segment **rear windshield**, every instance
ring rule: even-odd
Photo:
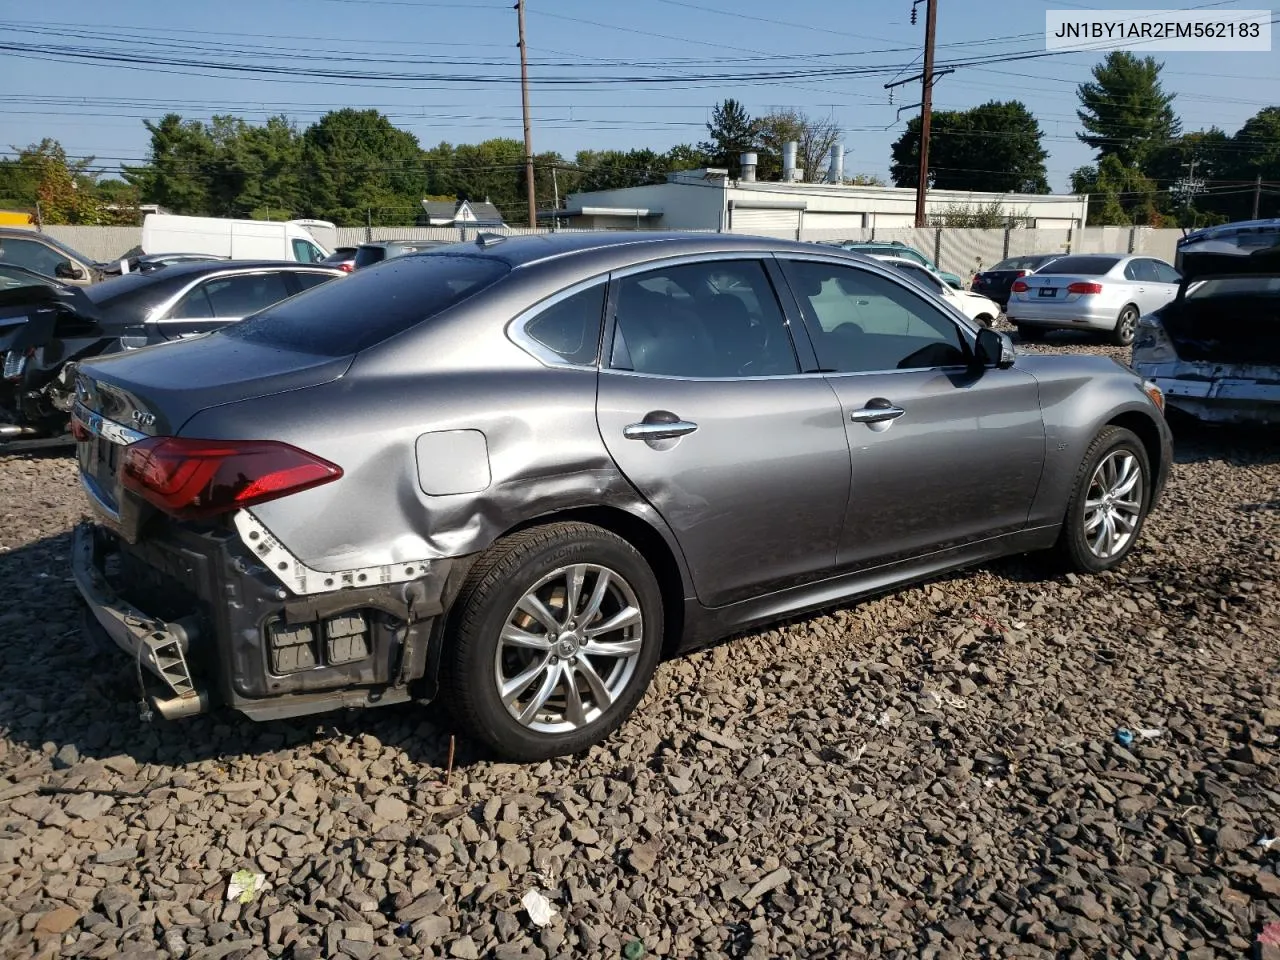
[[[316,287],[274,305],[241,322],[225,327],[217,335],[324,356],[342,356],[356,353],[404,331],[433,316],[500,280],[510,269],[505,263],[489,258],[436,254],[395,257],[373,270],[357,271],[348,276]]]
[[[357,268],[364,267],[381,261],[385,258],[386,254],[385,248],[378,246],[366,246],[362,245],[356,251],[353,265]]]
[[[1006,259],[989,268],[993,271],[1032,270],[1050,258],[1043,256],[1023,256]]]
[[[1119,257],[1084,255],[1086,256],[1064,256],[1052,262],[1036,272],[1043,275],[1064,275],[1069,274],[1089,276],[1098,276],[1106,273],[1118,263]]]

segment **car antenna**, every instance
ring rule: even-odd
[[[479,232],[476,236],[475,241],[476,245],[482,249],[500,242],[506,239],[505,235],[489,232]]]

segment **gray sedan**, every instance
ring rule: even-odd
[[[503,756],[525,760],[576,752],[604,739],[635,709],[660,658],[748,628],[1009,554],[1045,550],[1068,569],[1090,574],[1115,568],[1132,550],[1171,470],[1171,442],[1158,389],[1103,357],[1016,355],[1011,344],[876,260],[812,244],[727,235],[583,233],[506,239],[493,237],[390,260],[298,296],[210,336],[82,364],[75,413],[81,479],[96,518],[76,531],[72,568],[93,626],[142,666],[155,710],[173,718],[224,705],[258,720],[442,697],[463,732]]]
[[[1038,339],[1044,331],[1055,329],[1080,329],[1108,333],[1112,342],[1118,345],[1132,344],[1139,317],[1163,306],[1176,296],[1181,275],[1168,263],[1149,257],[1112,254],[1080,254],[1060,257],[1030,274],[1014,281],[1005,311],[1008,320],[1017,325],[1020,336],[1027,341]]]

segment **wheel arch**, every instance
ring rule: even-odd
[[[1147,455],[1149,468],[1152,474],[1152,490],[1159,490],[1167,478],[1163,476],[1162,447],[1160,431],[1156,423],[1149,415],[1135,410],[1131,410],[1112,416],[1104,426],[1114,426],[1128,429],[1139,438]]]

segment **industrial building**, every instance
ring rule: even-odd
[[[708,168],[669,173],[665,183],[619,189],[569,194],[563,209],[541,215],[566,227],[602,229],[675,229],[743,233],[795,239],[821,239],[847,233],[914,226],[916,189],[848,185],[843,182],[841,146],[833,147],[825,182],[803,183],[803,171],[795,166],[795,144],[787,144],[783,154],[783,180],[770,182],[755,180],[756,154],[743,154],[741,178],[731,179],[725,169]],[[962,206],[972,209],[998,203],[1013,226],[1043,229],[1080,229],[1085,223],[1088,195],[1050,195],[928,190],[925,214],[932,216]]]

